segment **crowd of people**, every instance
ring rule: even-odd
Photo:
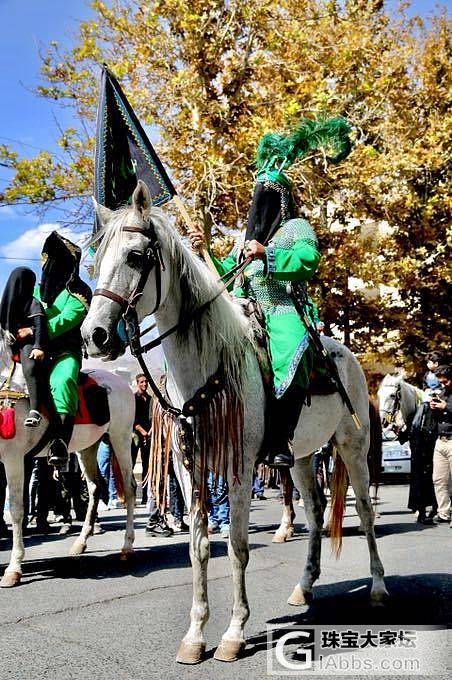
[[[451,504],[452,464],[452,365],[445,363],[439,352],[432,352],[427,357],[427,369],[423,381],[424,399],[417,408],[411,423],[407,423],[406,437],[409,439],[411,452],[411,473],[408,506],[412,511],[417,513],[417,521],[423,524],[438,524],[449,523],[452,529]]]

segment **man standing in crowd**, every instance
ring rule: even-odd
[[[452,365],[442,365],[437,368],[435,372],[444,392],[441,396],[434,394],[430,402],[430,406],[435,415],[438,425],[438,433],[433,456],[433,481],[438,507],[438,513],[434,521],[439,524],[450,521],[451,500],[449,494],[449,485],[452,475]]]
[[[135,407],[134,436],[132,440],[132,463],[135,467],[138,451],[140,449],[142,466],[142,480],[145,479],[148,471],[149,461],[150,438],[151,426],[151,416],[152,398],[148,392],[148,382],[145,374],[138,374],[136,377],[137,390],[135,394]],[[147,504],[147,485],[142,482],[142,496],[141,500],[143,504]]]
[[[132,440],[132,463],[134,467],[139,449],[141,453],[142,469],[142,503],[146,504],[148,500],[148,483],[144,482],[148,472],[151,435],[151,416],[152,398],[148,392],[148,380],[144,374],[138,374],[136,378],[137,390],[135,394],[135,407],[134,436]],[[149,493],[149,516],[146,531],[147,535],[167,537],[174,533],[162,516],[157,506],[152,492]]]

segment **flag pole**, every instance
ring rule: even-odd
[[[175,204],[190,231],[198,231],[186,208],[179,195],[176,193],[172,197]],[[218,275],[218,272],[209,253],[206,248],[202,247],[199,252],[201,256],[202,256],[210,270],[216,275]]]

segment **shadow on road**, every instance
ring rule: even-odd
[[[293,607],[293,614],[268,619],[266,623],[272,626],[309,625],[346,625],[423,626],[436,625],[448,629],[452,596],[452,575],[443,573],[427,573],[404,576],[389,576],[384,579],[391,598],[385,606],[377,608],[371,607],[369,603],[370,589],[369,579],[352,580],[314,587],[314,603],[309,607]],[[267,629],[247,639],[248,646],[242,656],[252,656],[268,649]]]
[[[145,548],[136,548],[133,557],[126,561],[120,561],[119,549],[116,554],[110,550],[97,550],[95,554],[86,553],[80,556],[49,557],[37,560],[29,560],[23,563],[24,586],[37,581],[52,579],[91,579],[96,580],[120,578],[126,575],[141,579],[151,573],[166,569],[186,568],[190,567],[188,548],[188,541],[174,543],[169,543],[165,545],[151,545]],[[227,541],[213,540],[210,544],[210,558],[227,557]],[[250,551],[264,547],[262,544],[254,543],[250,545]],[[50,536],[47,542],[52,543]]]

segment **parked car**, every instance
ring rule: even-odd
[[[382,457],[382,471],[384,475],[388,474],[409,475],[411,471],[411,450],[408,442],[401,444],[392,430],[387,430],[383,432]]]

